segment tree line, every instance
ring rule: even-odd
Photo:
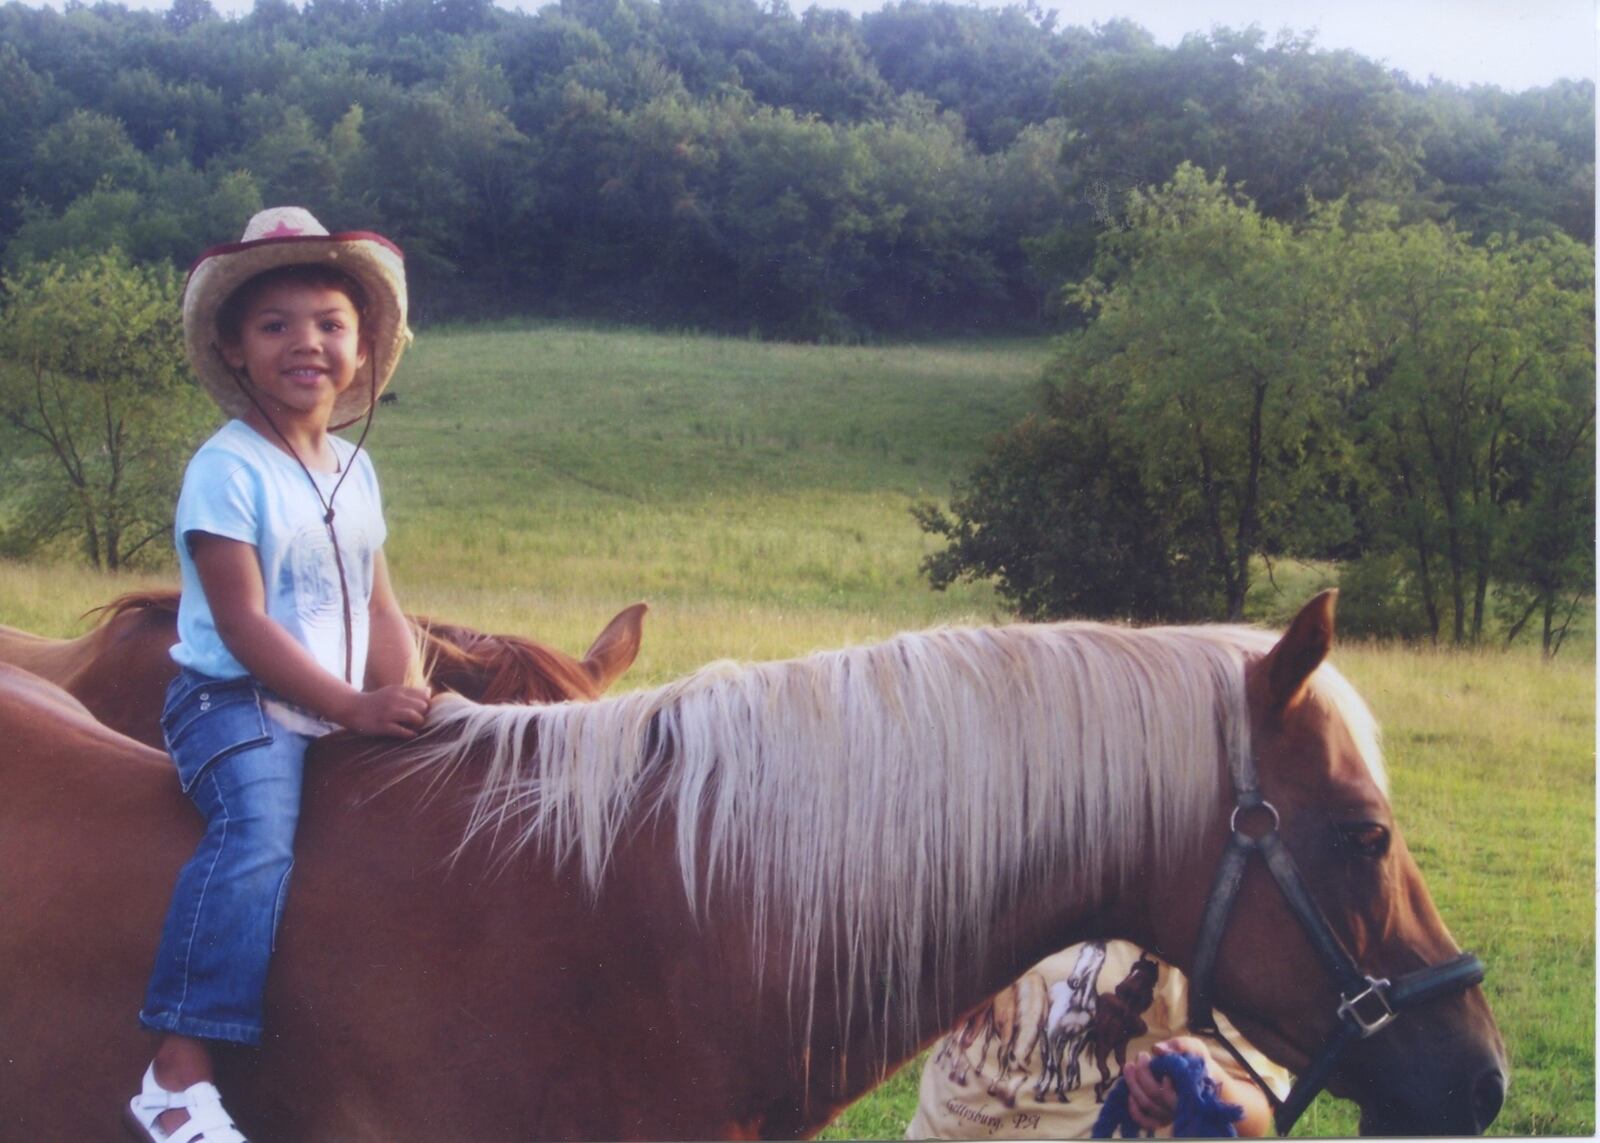
[[[828,340],[1022,328],[1063,330],[1035,414],[999,437],[946,506],[919,507],[921,526],[950,542],[925,565],[934,585],[989,576],[1025,616],[1238,617],[1265,559],[1338,560],[1349,626],[1467,644],[1535,632],[1556,651],[1594,580],[1593,84],[1565,81],[1523,93],[1413,81],[1352,52],[1321,50],[1309,36],[1215,29],[1165,49],[1132,22],[1065,28],[1030,2],[1003,8],[898,0],[865,17],[771,0],[563,0],[530,14],[479,0],[258,0],[247,17],[223,20],[206,0],[175,0],[163,14],[70,0],[65,11],[0,5],[0,421],[9,454],[0,550],[19,553],[72,539],[97,566],[123,567],[166,527],[178,456],[208,415],[185,378],[176,324],[179,272],[203,245],[236,239],[249,215],[268,202],[305,204],[333,229],[380,229],[406,248],[417,321],[535,312],[664,323],[765,336]]]
[[[1031,3],[995,9],[923,0],[899,0],[861,18],[815,6],[797,15],[784,0],[568,0],[526,14],[475,0],[261,0],[241,19],[220,19],[208,0],[176,0],[164,14],[72,1],[63,13],[13,2],[0,8],[0,234],[5,268],[119,247],[136,262],[185,266],[203,244],[233,239],[261,203],[300,202],[332,226],[382,229],[408,250],[420,317],[563,312],[805,339],[1035,326],[1073,316],[1058,304],[1060,284],[1088,273],[1100,233],[1123,224],[1127,192],[1162,184],[1181,161],[1230,174],[1269,219],[1303,221],[1314,199],[1389,202],[1405,221],[1448,221],[1478,242],[1497,232],[1593,240],[1593,84],[1564,82],[1521,94],[1412,81],[1352,52],[1322,50],[1304,36],[1218,29],[1164,49],[1134,23],[1066,28]]]

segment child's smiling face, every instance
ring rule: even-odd
[[[325,429],[336,400],[354,381],[357,371],[367,362],[368,350],[360,336],[359,315],[347,293],[335,287],[288,282],[262,288],[243,315],[238,340],[221,346],[224,357],[232,368],[245,371],[270,415],[302,420]]]

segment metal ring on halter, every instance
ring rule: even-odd
[[[1273,804],[1264,800],[1252,806],[1236,805],[1231,814],[1229,826],[1231,832],[1239,835],[1238,820],[1241,811],[1262,809],[1272,814],[1272,823],[1270,828],[1251,840],[1258,840],[1260,836],[1277,832],[1281,823],[1280,815]]]

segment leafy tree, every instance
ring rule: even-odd
[[[1138,470],[1145,490],[1171,519],[1206,537],[1210,559],[1189,564],[1195,574],[1206,574],[1229,619],[1241,617],[1254,556],[1306,543],[1303,517],[1317,505],[1319,542],[1328,545],[1350,526],[1324,507],[1330,480],[1336,483],[1344,449],[1337,410],[1351,382],[1356,323],[1340,281],[1338,212],[1321,211],[1302,232],[1262,217],[1217,180],[1183,164],[1169,185],[1130,197],[1128,230],[1110,232],[1102,241],[1096,274],[1077,289],[1077,300],[1094,315],[1090,326],[1065,338],[1051,374],[1062,384],[1108,389],[1126,432],[1137,433]]]
[[[120,122],[99,112],[80,110],[46,130],[35,147],[27,184],[41,202],[60,208],[97,189],[139,190],[148,176],[149,163],[131,142]]]
[[[182,33],[197,24],[218,18],[211,0],[173,0],[165,15],[167,26],[177,33]]]
[[[790,336],[846,336],[851,332],[840,303],[862,287],[867,237],[872,225],[864,188],[872,160],[860,138],[820,122],[781,112],[758,115],[740,134],[739,148],[728,191],[728,246],[737,262],[738,279],[750,300],[748,313],[766,328]]]
[[[501,70],[476,52],[464,52],[453,61],[443,95],[452,109],[447,154],[467,201],[459,249],[462,262],[479,267],[480,288],[504,293],[522,285],[523,269],[515,251],[526,242],[538,186],[530,141],[507,117],[510,93]]]
[[[1297,229],[1262,217],[1216,181],[1184,165],[1165,188],[1130,198],[1128,228],[1103,235],[1094,276],[1074,291],[1091,316],[1087,327],[1064,338],[1052,371],[1051,418],[1014,430],[956,495],[953,521],[926,509],[918,519],[952,544],[924,566],[937,585],[960,575],[994,575],[1018,605],[1037,613],[1081,610],[1087,592],[1107,610],[1135,611],[1103,569],[1073,549],[1092,535],[1152,599],[1158,586],[1189,576],[1183,604],[1213,596],[1231,618],[1241,613],[1254,557],[1284,553],[1350,560],[1367,622],[1467,643],[1485,639],[1498,597],[1510,639],[1537,617],[1546,654],[1558,648],[1577,605],[1593,588],[1594,272],[1591,250],[1562,236],[1474,245],[1454,229],[1428,221],[1400,226],[1395,208],[1320,207]],[[1136,556],[1116,529],[1131,513],[1146,523],[1163,556]],[[1096,491],[1095,464],[1122,475],[1122,496]],[[1063,406],[1095,422],[1097,429],[1064,424]]]
[[[1395,80],[1376,63],[1345,51],[1316,51],[1312,39],[1284,33],[1268,46],[1260,29],[1216,29],[1206,35],[1190,34],[1174,50],[1142,45],[1131,52],[1093,52],[1065,79],[1061,110],[1077,133],[1068,148],[1068,161],[1080,164],[1084,180],[1104,182],[1112,189],[1160,185],[1182,161],[1212,170],[1225,167],[1266,216],[1281,220],[1303,217],[1309,200],[1391,198],[1409,193],[1417,173],[1422,119],[1406,102]]]
[[[1507,643],[1514,642],[1537,616],[1542,653],[1551,658],[1559,651],[1584,600],[1591,597],[1595,580],[1595,487],[1594,483],[1595,401],[1593,386],[1585,384],[1580,391],[1569,391],[1555,407],[1561,415],[1533,429],[1527,458],[1532,462],[1527,497],[1510,519],[1500,565]]]
[[[1192,619],[1216,614],[1219,604],[1206,569],[1212,558],[1202,534],[1171,517],[1144,485],[1132,436],[1120,430],[1116,410],[1103,391],[1077,386],[1049,386],[1044,416],[1031,416],[990,442],[984,460],[956,487],[948,514],[932,503],[917,504],[912,513],[924,531],[948,540],[946,547],[924,559],[921,568],[937,591],[959,580],[995,579],[998,592],[1025,618],[1118,617],[1145,622]]]
[[[1046,120],[1058,110],[1056,89],[1067,68],[1069,54],[1081,47],[1088,36],[1060,36],[1055,29],[1056,13],[1047,13],[1031,0],[994,9],[919,0],[898,0],[862,17],[862,34],[880,73],[901,94],[914,92],[932,99],[940,110],[960,115],[978,147],[988,153],[1009,145],[1026,126]]]
[[[885,116],[893,102],[893,90],[881,77],[857,22],[845,12],[816,6],[806,8],[797,25],[782,24],[778,33],[768,35],[762,57],[771,79],[764,83],[755,82],[742,55],[733,60],[741,69],[741,82],[763,103],[815,114],[833,123],[857,123]]]
[[[598,32],[554,6],[546,8],[539,19],[514,22],[495,38],[490,49],[514,93],[512,117],[519,129],[537,136],[556,129],[563,112],[569,84],[580,82],[577,73],[584,61],[608,58],[611,49]]]
[[[245,20],[253,30],[268,31],[285,27],[292,24],[300,15],[289,0],[255,0],[251,11]]]
[[[415,296],[423,306],[453,296],[472,298],[480,307],[499,303],[519,285],[536,183],[528,140],[491,99],[501,78],[497,70],[475,54],[460,57],[445,90],[389,91],[373,106],[362,106],[357,118],[342,117],[317,152],[328,164],[330,193],[337,186],[339,202],[362,207],[361,227],[386,227],[405,248]]]
[[[7,248],[7,266],[13,268],[52,258],[67,258],[134,245],[134,234],[145,218],[146,200],[140,192],[130,189],[118,190],[99,188],[77,198],[58,216],[39,208],[25,208],[17,236]]]
[[[1433,638],[1438,638],[1447,622],[1454,643],[1478,642],[1485,637],[1492,580],[1503,575],[1552,620],[1556,597],[1587,585],[1583,550],[1592,547],[1590,528],[1572,516],[1593,517],[1592,480],[1576,470],[1593,459],[1593,254],[1565,237],[1473,246],[1459,233],[1432,223],[1394,230],[1378,229],[1361,236],[1354,292],[1361,299],[1367,326],[1365,385],[1359,401],[1363,455],[1375,479],[1371,511],[1382,541],[1406,552]]]
[[[1083,211],[1072,186],[1070,172],[1058,159],[1070,131],[1060,118],[1025,127],[1009,148],[991,160],[987,207],[992,221],[992,247],[1002,281],[1010,293],[1012,307],[1041,324],[1061,313],[1059,284],[1074,278],[1093,258],[1094,231],[1071,225]]]
[[[182,160],[149,173],[146,191],[100,188],[77,198],[59,216],[40,208],[25,209],[18,233],[6,250],[5,265],[13,270],[29,263],[72,258],[118,249],[137,262],[187,265],[201,247],[237,238],[249,216],[262,207],[261,195],[250,174],[214,166],[208,173],[199,172]]]
[[[338,172],[330,151],[328,141],[299,107],[288,106],[278,114],[267,113],[275,122],[259,131],[241,154],[243,165],[253,173],[261,184],[264,198],[273,202],[296,202],[320,215],[327,214],[335,199]]]
[[[742,305],[737,299],[741,271],[732,252],[755,219],[734,218],[724,213],[736,192],[726,189],[752,151],[748,139],[770,126],[768,114],[750,114],[747,101],[735,98],[710,104],[694,101],[680,90],[618,116],[616,130],[601,146],[592,176],[597,182],[597,226],[606,233],[589,253],[607,279],[632,260],[633,271],[624,275],[616,300],[622,307],[650,308],[652,298],[675,292],[664,312],[679,320],[706,325],[717,324],[719,311],[747,314],[764,304],[754,295]],[[818,123],[815,134],[828,137],[829,130]],[[590,288],[605,288],[598,280]]]
[[[0,243],[8,240],[18,222],[20,211],[16,193],[23,185],[45,116],[48,93],[48,84],[21,56],[12,44],[0,40]]]
[[[1592,243],[1594,235],[1594,87],[1592,82],[1559,81],[1547,87],[1514,94],[1483,86],[1464,90],[1449,84],[1433,84],[1418,96],[1427,124],[1423,138],[1423,161],[1429,197],[1439,205],[1439,214],[1480,240],[1494,233],[1549,234],[1561,231],[1578,240]]]
[[[831,122],[853,122],[881,114],[893,94],[874,68],[856,21],[844,12],[812,7],[799,19],[785,2],[761,4],[753,0],[665,0],[660,6],[662,20],[652,36],[663,64],[679,76],[688,95],[701,98],[726,96],[737,90],[747,91],[760,104],[813,114]]]
[[[36,265],[4,280],[9,303],[0,318],[0,433],[8,438],[4,546],[15,551],[34,550],[58,538],[74,538],[92,566],[114,570],[128,565],[169,532],[184,460],[215,416],[207,400],[189,380],[182,347],[178,277],[169,267],[145,268],[133,265],[116,252],[78,262]]]
[[[1429,638],[1433,630],[1422,605],[1411,563],[1403,552],[1377,548],[1345,563],[1338,570],[1340,631],[1354,636],[1415,641]]]
[[[1337,228],[1331,212],[1302,234],[1263,217],[1222,183],[1185,164],[1164,188],[1129,197],[1130,227],[1102,237],[1096,274],[1074,290],[1075,301],[1091,313],[1089,326],[1064,338],[1050,372],[1052,417],[1004,436],[955,499],[953,522],[927,509],[918,515],[924,529],[948,537],[953,544],[924,565],[936,586],[960,575],[997,575],[1003,592],[1032,614],[1117,613],[1145,618],[1193,616],[1203,609],[1239,618],[1249,588],[1252,558],[1304,539],[1299,523],[1308,502],[1319,500],[1339,459],[1338,399],[1351,374],[1350,317],[1338,279]]]
[[[862,269],[863,288],[846,304],[853,317],[868,328],[911,330],[960,329],[970,324],[974,315],[997,310],[1006,298],[995,257],[991,215],[992,166],[975,153],[956,114],[935,112],[925,100],[905,100],[901,112],[892,123],[861,125],[851,130],[868,155],[863,191],[870,220]]]
[[[602,93],[571,79],[564,88],[543,137],[538,169],[548,189],[537,206],[532,261],[540,267],[544,294],[553,306],[594,313],[606,313],[604,287],[597,287],[597,278],[614,277],[626,284],[632,276],[610,274],[604,261],[610,252],[607,244],[606,205],[597,191],[605,182],[605,158],[622,132],[622,115]]]
[[[134,145],[148,156],[170,133],[183,143],[183,156],[202,163],[230,143],[234,127],[220,91],[192,81],[179,84],[167,81],[150,68],[136,68],[120,73],[109,85],[106,108],[123,126]]]

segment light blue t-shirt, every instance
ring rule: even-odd
[[[261,565],[267,615],[286,629],[330,674],[343,679],[345,662],[343,600],[323,507],[299,463],[242,421],[232,419],[199,448],[187,467],[176,512],[175,540],[182,576],[177,642],[170,654],[179,665],[216,678],[239,678],[250,673],[229,651],[220,638],[185,536],[196,530],[254,545]],[[330,437],[341,472],[311,474],[327,499],[345,468],[352,468],[334,498],[334,523],[350,598],[353,686],[362,687],[368,643],[368,612],[376,557],[387,537],[377,479],[368,456],[343,439]]]

